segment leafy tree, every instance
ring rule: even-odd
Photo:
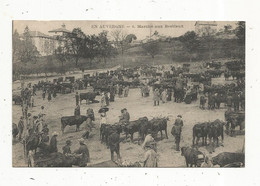
[[[188,53],[189,53],[190,57],[190,62],[192,61],[192,57],[193,53],[197,51],[199,44],[199,42],[197,34],[193,31],[189,31],[184,34],[184,35],[179,37],[179,39],[183,44]]]
[[[30,31],[27,25],[26,27],[23,34],[23,41],[22,39],[20,45],[18,55],[19,60],[25,63],[31,61],[36,61],[36,59],[39,55],[39,53],[36,47],[33,43],[32,39],[30,35]]]
[[[216,33],[216,29],[211,28],[210,26],[205,26],[207,27],[204,27],[200,29],[201,41],[204,45],[204,47],[208,50],[210,62],[212,59],[214,43],[214,39],[215,41],[214,37]]]
[[[116,54],[115,48],[112,45],[110,41],[109,43],[108,36],[107,38],[108,32],[106,31],[104,31],[99,34],[99,52],[98,52],[100,57],[103,58],[105,64],[106,66],[107,59],[115,56]],[[126,39],[131,40],[132,40],[132,37],[130,36],[128,37],[127,35]],[[130,40],[129,42],[131,42]]]
[[[17,55],[19,49],[21,45],[21,41],[19,36],[19,32],[18,34],[17,30],[15,30],[12,36],[12,50],[13,48],[12,53],[12,59],[14,63],[15,58]]]
[[[153,61],[153,66],[154,64],[154,58],[160,51],[159,42],[155,40],[156,41],[150,41],[146,43],[144,43],[143,42],[142,47],[147,53],[147,54],[151,56]]]
[[[237,36],[239,40],[238,39],[239,43],[239,44],[244,45],[245,45],[245,22],[243,21],[239,21],[237,24],[236,32],[236,36]]]
[[[85,45],[86,40],[86,36],[81,29],[82,28],[74,28],[72,32],[73,33],[68,33],[65,37],[65,45],[67,53],[72,56],[75,60],[75,65],[78,66],[78,62],[80,58],[84,56],[84,55],[86,44]]]

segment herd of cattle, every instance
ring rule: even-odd
[[[154,91],[157,88],[161,92],[165,89],[172,94],[176,102],[184,102],[188,104],[197,99],[198,94],[200,93],[208,97],[209,101],[213,99],[214,108],[219,108],[221,103],[227,104],[227,95],[232,96],[233,102],[238,101],[242,107],[245,99],[245,87],[243,67],[241,62],[236,62],[232,61],[225,64],[227,70],[221,70],[221,64],[217,63],[210,63],[206,65],[207,69],[203,72],[195,73],[189,73],[189,65],[185,64],[181,67],[176,68],[172,66],[170,71],[165,70],[164,67],[153,67],[149,66],[124,69],[120,69],[103,73],[90,74],[84,75],[84,78],[75,80],[75,77],[66,77],[64,82],[62,77],[55,79],[51,82],[40,81],[32,87],[36,90],[42,90],[47,89],[57,93],[65,94],[73,92],[75,90],[80,90],[85,89],[91,86],[94,91],[80,94],[80,102],[86,99],[86,103],[92,102],[93,103],[98,102],[94,99],[102,92],[116,93],[118,86],[128,86],[132,88],[141,87],[141,93],[149,96],[149,89],[147,85],[152,87]],[[182,154],[185,158],[187,166],[200,166],[205,157],[198,149],[200,138],[202,139],[202,146],[207,145],[207,141],[218,145],[219,137],[224,141],[224,127],[229,131],[230,123],[233,133],[236,126],[240,126],[240,130],[244,129],[245,112],[241,112],[229,110],[225,112],[225,122],[218,120],[211,122],[198,123],[193,126],[193,138],[192,143],[194,148],[184,146],[181,150]],[[143,141],[150,128],[152,135],[156,140],[159,131],[161,135],[159,139],[163,139],[163,131],[165,132],[165,136],[168,140],[167,127],[167,121],[170,119],[166,117],[160,118],[154,118],[150,120],[146,117],[142,117],[137,120],[124,124],[120,123],[112,124],[102,124],[100,127],[100,139],[102,143],[108,144],[109,135],[115,131],[119,134],[124,132],[126,140],[130,134],[131,141],[134,142],[134,134],[138,132],[138,145],[142,139]],[[213,164],[217,164],[222,167],[227,166],[238,166],[237,162],[241,162],[244,167],[244,153],[230,153],[224,152],[213,158]],[[81,115],[80,119],[73,116],[67,116],[61,117],[61,130],[64,134],[65,127],[75,125],[77,132],[82,123],[87,120],[87,116]],[[231,75],[238,82],[224,85],[213,85],[211,79],[216,77],[220,77],[223,73],[227,81]],[[60,165],[58,166],[71,166],[77,164],[78,159],[64,159],[63,154],[57,154],[59,162],[54,163],[50,166]],[[39,147],[40,137],[36,135],[31,145],[34,147],[27,146],[27,150]],[[13,95],[13,100],[15,104],[21,104],[22,99],[20,95]],[[199,93],[199,84],[203,84],[204,90]],[[193,82],[192,88],[187,86],[188,81]],[[48,166],[45,161],[44,165],[39,164],[38,166]],[[145,81],[141,78],[145,76]],[[190,89],[189,93],[186,89]]]

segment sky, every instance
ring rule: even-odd
[[[24,29],[27,25],[31,31],[39,31],[45,34],[50,35],[49,31],[54,29],[61,28],[61,24],[65,24],[67,29],[71,31],[75,28],[81,28],[84,33],[88,35],[89,34],[97,34],[106,29],[110,33],[115,30],[123,30],[124,33],[128,34],[132,34],[136,35],[138,41],[139,40],[145,39],[145,38],[156,31],[161,35],[175,37],[182,35],[188,31],[195,30],[195,25],[196,21],[31,21],[25,20],[27,21],[18,20],[20,21],[13,21],[13,31],[17,30],[20,34],[24,32]],[[236,22],[231,22],[217,21],[218,28],[223,28],[224,25],[230,24],[234,29],[236,26]],[[152,28],[148,28],[152,26]]]

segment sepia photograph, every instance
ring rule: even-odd
[[[246,168],[245,157],[245,63],[245,54],[246,48],[245,39],[246,21],[107,21],[61,20],[57,21],[25,20],[12,20],[12,140],[12,167],[75,167],[160,168]]]

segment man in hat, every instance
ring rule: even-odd
[[[72,143],[71,140],[67,140],[66,143],[66,144],[63,148],[62,146],[63,152],[63,154],[67,156],[71,154],[71,150],[70,147]]]
[[[120,118],[119,121],[120,123],[125,124],[129,123],[130,119],[130,115],[127,110],[126,108],[125,108],[121,110],[121,116],[118,117]]]
[[[182,117],[181,115],[178,115],[175,121],[174,125],[177,126],[181,126],[182,127],[183,126],[183,122]]]
[[[76,154],[80,154],[82,155],[82,159],[81,157],[79,164],[80,167],[84,167],[86,166],[89,161],[90,163],[90,158],[89,151],[87,147],[84,143],[84,139],[82,138],[80,139],[79,140],[80,145],[79,150],[78,148],[75,152]]]
[[[52,137],[50,141],[50,153],[57,152],[58,152],[57,143],[57,139],[58,133],[56,132],[55,131],[52,135]]]
[[[144,167],[158,167],[158,156],[155,149],[155,144],[156,146],[155,142],[151,142],[150,144],[146,146],[146,151],[144,157],[145,155],[144,162]]]

